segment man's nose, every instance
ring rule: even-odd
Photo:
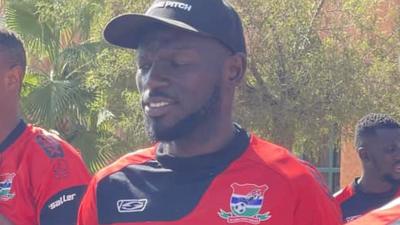
[[[168,85],[169,81],[168,76],[168,72],[163,62],[154,62],[151,66],[151,67],[147,73],[145,81],[145,87],[151,89],[155,89]]]
[[[394,157],[397,159],[395,160],[400,160],[400,141],[398,141],[397,143],[396,141],[394,148],[395,146],[395,150]]]

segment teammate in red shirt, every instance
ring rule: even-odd
[[[299,161],[286,150],[250,134],[232,121],[232,107],[235,90],[244,76],[246,67],[246,50],[240,17],[225,0],[185,0],[175,1],[155,0],[145,15],[127,14],[113,19],[106,28],[104,35],[109,42],[124,47],[137,49],[137,86],[142,98],[146,126],[150,137],[158,143],[154,146],[125,156],[97,174],[91,182],[81,204],[78,219],[78,225],[118,224],[175,225],[230,224],[307,225],[340,225],[340,213],[334,201],[315,178],[318,173],[311,167]]]
[[[40,128],[27,124],[20,118],[19,95],[26,65],[25,51],[22,42],[11,32],[4,30],[0,30],[0,106],[0,163],[0,221],[5,224],[26,225],[71,225],[76,224],[77,210],[82,196],[90,179],[89,174],[78,152],[70,145],[56,136]]]
[[[384,206],[378,209],[374,210],[359,218],[347,224],[350,225],[399,225],[400,223],[400,198],[396,198]]]
[[[381,207],[398,196],[400,192],[399,188],[400,180],[400,124],[395,120],[389,116],[382,114],[376,114],[372,113],[367,115],[360,120],[357,125],[355,139],[356,147],[363,166],[363,173],[360,178],[356,178],[354,182],[338,192],[334,195],[341,207],[344,222],[349,222],[374,209]]]

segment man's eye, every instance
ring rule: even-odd
[[[147,71],[150,70],[151,66],[151,64],[143,64],[138,66],[139,68],[139,70],[143,71]]]
[[[393,148],[388,148],[387,147],[386,152],[391,153],[395,152],[396,150],[396,148],[391,147]]]
[[[187,64],[186,62],[177,60],[173,60],[175,61],[171,61],[171,66],[174,67],[174,68],[183,66]]]

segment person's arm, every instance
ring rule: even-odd
[[[37,220],[40,225],[76,225],[77,213],[81,199],[86,189],[90,176],[78,152],[70,145],[52,136],[39,136],[36,140],[39,148],[35,157],[36,162],[32,166],[32,194],[37,207]]]
[[[97,183],[95,178],[93,178],[88,187],[87,191],[82,199],[79,209],[78,214],[78,220],[77,225],[99,225],[97,213],[96,200],[96,187]]]
[[[297,189],[298,197],[295,214],[295,219],[294,220],[296,225],[338,225],[342,224],[341,219],[341,214],[340,209],[337,203],[329,193],[320,173],[315,169],[307,164],[309,174],[305,173],[302,177],[298,178],[298,182],[295,183],[293,187]]]

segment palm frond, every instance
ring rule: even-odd
[[[87,105],[92,99],[95,96],[80,86],[79,80],[76,79],[72,80],[50,80],[49,80],[33,90],[24,100],[26,111],[35,122],[46,125],[47,127],[54,128],[56,125],[57,121],[61,120],[66,115],[74,118],[82,124],[85,124],[84,113],[88,110]]]
[[[56,28],[50,24],[41,22],[36,12],[35,4],[32,1],[21,0],[17,1],[10,1],[6,3],[5,13],[6,23],[7,27],[13,30],[22,36],[23,39],[30,50],[32,50],[35,55],[46,55],[53,60],[56,56],[59,48],[59,43],[58,32]]]

